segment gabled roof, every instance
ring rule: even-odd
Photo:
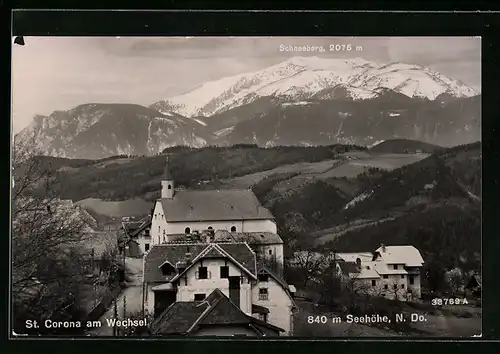
[[[360,269],[358,267],[356,262],[353,262],[339,261],[338,264],[341,270],[344,275],[348,275],[354,273],[358,274],[360,273]]]
[[[169,261],[174,266],[177,262],[184,261],[186,257],[186,253],[191,253],[191,257],[195,257],[208,246],[207,244],[200,243],[196,244],[166,244],[154,245],[145,256],[144,261],[144,282],[163,282],[168,281],[176,274],[174,274],[169,277],[164,276],[160,268],[159,268],[165,261]]]
[[[381,246],[374,252],[378,252],[386,264],[403,264],[408,267],[420,267],[423,265],[424,261],[419,251],[413,246],[404,245],[406,246]]]
[[[176,191],[172,199],[158,199],[161,203],[167,222],[202,221],[226,221],[275,219],[269,210],[261,206],[257,198],[251,190],[183,190],[181,191]]]
[[[140,221],[128,221],[130,222],[123,221],[122,224],[122,226],[124,230],[127,234],[130,234],[142,225],[142,222]]]
[[[256,277],[256,259],[255,254],[246,243],[222,244],[211,243],[193,259],[191,263],[180,273],[173,277],[170,281],[174,281],[183,275],[199,261],[204,258],[220,257],[227,258],[242,270],[255,279]]]
[[[151,218],[149,215],[148,217],[141,221],[142,222],[141,225],[130,233],[130,237],[134,237],[144,230],[149,227],[151,227]]]
[[[283,244],[283,241],[279,235],[275,233],[267,232],[231,232],[224,230],[216,230],[214,236],[214,240],[215,242],[231,240],[235,242],[246,242],[251,245],[274,244]]]
[[[198,302],[176,302],[169,307],[156,319],[152,322],[151,327],[153,334],[158,335],[167,335],[178,334],[187,335],[192,334],[202,327],[216,325],[239,325],[247,327],[253,330],[260,335],[264,333],[257,327],[262,326],[277,332],[283,332],[284,330],[270,324],[255,319],[245,314],[233,303],[229,299],[223,292],[216,288],[204,301]]]

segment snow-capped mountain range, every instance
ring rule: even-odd
[[[296,57],[259,71],[237,75],[206,83],[184,94],[155,103],[148,107],[132,104],[83,104],[69,111],[56,111],[48,116],[36,116],[32,123],[16,135],[16,139],[34,144],[47,155],[76,158],[101,158],[118,154],[147,155],[155,154],[170,146],[183,145],[198,147],[214,144],[222,145],[241,143],[250,143],[264,146],[283,145],[310,145],[343,143],[371,145],[377,141],[395,138],[404,138],[451,145],[480,140],[480,98],[475,90],[457,81],[418,65],[395,63],[381,65],[361,59],[328,59],[313,57]]]
[[[443,94],[459,97],[469,97],[479,94],[475,90],[457,81],[421,66],[399,63],[379,64],[359,58],[351,59],[336,59],[312,57],[295,57],[286,61],[258,71],[228,77],[206,83],[186,93],[153,104],[151,108],[161,110],[171,110],[185,116],[203,116],[208,117],[251,102],[260,97],[274,96],[288,99],[331,98],[328,96],[322,97],[321,92],[334,87],[342,87],[350,99],[357,100],[376,98],[383,89],[389,89],[412,98],[417,97],[432,100]]]

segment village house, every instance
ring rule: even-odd
[[[283,330],[267,322],[255,318],[246,314],[239,308],[219,289],[215,289],[202,301],[196,301],[176,302],[169,307],[158,317],[153,322],[151,326],[152,335],[159,336],[183,335],[190,336],[249,336],[253,337],[270,336],[278,336]]]
[[[293,331],[293,314],[296,308],[290,288],[283,279],[259,263],[255,253],[247,243],[224,242],[210,243],[183,243],[167,243],[154,245],[144,258],[144,308],[156,318],[163,318],[167,321],[183,321],[182,316],[187,316],[188,312],[173,312],[168,316],[161,315],[166,311],[173,311],[176,307],[189,306],[178,303],[203,301],[218,288],[244,315],[279,328],[283,335],[291,335]],[[160,323],[159,327],[168,326]]]
[[[354,290],[376,296],[383,296],[389,299],[407,300],[408,301],[421,298],[421,270],[424,263],[423,259],[419,251],[414,246],[389,246],[381,245],[378,249],[371,253],[367,252],[355,253],[340,253],[336,254],[343,260],[338,264],[345,283],[350,283]]]
[[[125,241],[125,251],[127,257],[138,258],[142,257],[147,252],[148,252],[151,246],[151,216],[149,215],[144,218],[140,220],[136,221],[122,221],[122,229],[124,233]]]

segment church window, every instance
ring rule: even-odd
[[[191,231],[189,227],[186,227],[185,230],[185,234],[190,234],[190,230]]]
[[[169,191],[170,190],[172,189],[172,188],[170,184],[168,186]]]
[[[236,232],[236,227],[234,226],[231,227],[231,232]]]

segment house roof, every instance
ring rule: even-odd
[[[346,262],[355,262],[358,257],[362,262],[365,261],[371,261],[374,255],[370,252],[357,252],[355,253],[337,253],[337,256]]]
[[[181,191],[176,191],[172,199],[160,199],[167,222],[202,221],[217,221],[244,220],[275,219],[269,210],[261,206],[257,198],[251,190],[183,190]]]
[[[256,279],[256,259],[255,254],[246,243],[221,244],[211,243],[195,257],[192,260],[188,267],[185,268],[184,271],[174,276],[171,280],[172,281],[176,280],[184,274],[200,260],[204,258],[211,258],[215,257],[217,258],[221,257],[230,259],[233,263],[252,277]]]
[[[224,230],[216,230],[214,236],[214,240],[215,242],[228,240],[229,239],[235,242],[246,242],[251,245],[272,244],[283,244],[283,241],[279,235],[275,233],[269,232],[231,232]]]
[[[384,261],[388,264],[403,264],[408,267],[419,267],[423,265],[424,261],[419,251],[413,246],[409,246],[381,246],[374,252],[378,252]]]
[[[122,221],[122,226],[126,233],[129,234],[136,230],[138,228],[142,225],[142,222],[140,221],[130,221],[128,222],[124,221],[123,223]]]
[[[380,275],[386,273],[379,273],[378,270],[377,266],[379,262],[361,262],[361,267],[358,271],[355,277],[361,279],[367,279],[380,278]],[[391,273],[389,274],[393,274],[395,273]],[[383,268],[383,265],[379,265],[382,266]]]
[[[352,262],[340,261],[338,264],[341,270],[344,275],[348,275],[352,273],[360,273],[360,270],[357,265],[356,262]]]
[[[266,314],[270,313],[269,309],[263,306],[255,305],[257,304],[252,304],[252,313]]]
[[[195,332],[201,327],[215,325],[237,325],[246,326],[254,330],[260,335],[264,334],[254,325],[262,326],[277,332],[283,332],[284,330],[270,324],[254,319],[244,313],[219,289],[215,289],[204,301],[198,302],[176,302],[169,307],[156,319],[152,322],[151,327],[153,334],[159,335],[178,334],[183,334],[188,335]]]
[[[408,274],[408,272],[400,267],[397,268],[399,269],[393,269],[392,264],[387,264],[386,262],[382,261],[375,261],[371,262],[368,262],[362,263],[363,268],[366,265],[371,265],[370,269],[371,269],[375,270],[378,274],[383,275],[404,275]]]
[[[151,226],[151,217],[149,216],[148,215],[145,219],[141,220],[141,225],[134,230],[130,232],[130,237],[134,237],[136,236],[146,228]]]
[[[145,256],[144,261],[144,282],[162,282],[169,281],[174,275],[167,277],[164,275],[159,267],[167,260],[174,265],[178,262],[184,261],[186,257],[186,253],[191,253],[192,258],[198,256],[200,252],[204,250],[209,245],[201,243],[196,244],[166,244],[154,245]]]

